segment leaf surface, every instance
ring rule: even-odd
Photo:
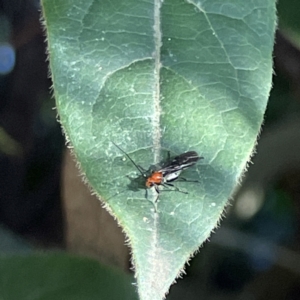
[[[140,299],[162,299],[188,259],[208,237],[218,222],[229,197],[237,183],[253,150],[262,121],[271,85],[272,67],[272,53],[275,25],[275,0],[234,0],[184,1],[180,0],[148,1],[128,0],[124,1],[100,0],[74,2],[69,0],[43,0],[43,10],[48,37],[50,61],[55,93],[60,119],[82,169],[91,185],[125,230],[131,244]],[[168,153],[176,155],[192,150],[205,157],[197,165],[182,172],[182,177],[199,182],[174,182],[175,186],[188,194],[172,191],[161,191],[158,203],[154,203],[157,196],[154,190],[149,190],[146,198],[144,184],[136,167],[113,143],[124,149],[136,163],[146,169],[166,159]]]

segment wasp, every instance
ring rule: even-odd
[[[157,194],[158,195],[155,201],[157,201],[160,193],[161,192],[160,187],[162,186],[167,188],[171,187],[174,189],[167,189],[167,191],[177,191],[186,194],[188,193],[180,190],[180,189],[173,185],[173,181],[179,180],[187,182],[197,182],[199,181],[188,180],[184,178],[179,177],[182,171],[195,165],[199,160],[204,158],[198,155],[196,151],[189,151],[174,157],[170,159],[170,153],[168,153],[168,158],[166,162],[161,165],[163,166],[157,166],[148,170],[143,169],[141,166],[137,165],[129,155],[117,145],[113,143],[118,149],[126,155],[126,156],[140,173],[145,180],[145,187],[147,193],[147,189],[154,187]]]

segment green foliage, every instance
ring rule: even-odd
[[[286,0],[284,1],[278,1],[278,5],[279,25],[279,29],[284,33],[287,38],[299,47],[300,41],[300,23],[299,16],[300,2],[296,0]]]
[[[148,2],[137,0],[116,1],[108,0],[80,1],[62,0],[43,0],[43,10],[47,32],[51,70],[53,78],[54,91],[61,123],[90,184],[124,229],[131,243],[140,299],[162,299],[187,260],[208,237],[218,222],[229,197],[238,181],[252,152],[263,118],[271,85],[272,67],[272,53],[275,25],[275,0],[258,1],[228,0],[193,1],[169,0]],[[166,158],[168,150],[174,155],[190,150],[195,150],[206,159],[181,174],[186,178],[199,181],[199,183],[175,182],[176,186],[189,194],[162,191],[155,211],[154,206],[157,195],[151,190],[145,199],[145,189],[134,179],[139,175],[130,161],[113,145],[112,141],[119,145],[140,165],[146,169]]]
[[[280,29],[284,29],[286,31],[293,32],[299,36],[300,26],[299,13],[300,5],[299,1],[295,0],[287,0],[283,1],[278,1],[278,13],[280,17],[279,19],[279,23]]]
[[[87,259],[72,257],[60,254],[53,254],[49,255],[15,256],[6,257],[2,256],[0,259],[0,298],[8,300],[22,299],[25,300],[51,300],[55,299],[74,300],[91,300],[96,299],[125,300],[132,300],[136,299],[134,288],[130,286],[130,277],[108,268],[101,267],[98,262]]]

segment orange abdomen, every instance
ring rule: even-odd
[[[154,185],[158,185],[162,184],[163,180],[163,176],[162,172],[161,172],[155,171],[157,172],[154,172],[147,178],[146,183],[146,187],[149,188],[153,186]]]

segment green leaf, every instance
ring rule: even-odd
[[[275,25],[275,0],[259,1],[230,0],[190,1],[175,0],[153,1],[129,0],[120,1],[106,0],[80,1],[60,0],[43,0],[43,10],[48,37],[50,62],[57,105],[61,122],[83,171],[93,188],[124,229],[131,245],[140,299],[162,299],[188,259],[208,237],[218,223],[228,199],[237,183],[253,150],[262,121],[271,85],[272,67],[272,53]],[[154,190],[150,190],[146,199],[144,186],[139,180],[140,174],[129,160],[112,142],[127,152],[136,163],[146,169],[166,159],[168,151],[175,155],[193,150],[204,156],[204,160],[182,173],[182,177],[200,182],[173,182],[179,189],[188,193],[161,191],[158,203],[154,203],[157,196]]]
[[[102,266],[97,262],[89,259],[77,258],[61,254],[49,254],[47,255],[13,256],[7,257],[1,255],[0,262],[0,298],[7,300],[23,299],[24,300],[51,300],[55,299],[74,300],[89,300],[98,299],[123,300],[125,299],[130,300],[137,299],[134,288],[130,286],[130,276],[123,274]]]

